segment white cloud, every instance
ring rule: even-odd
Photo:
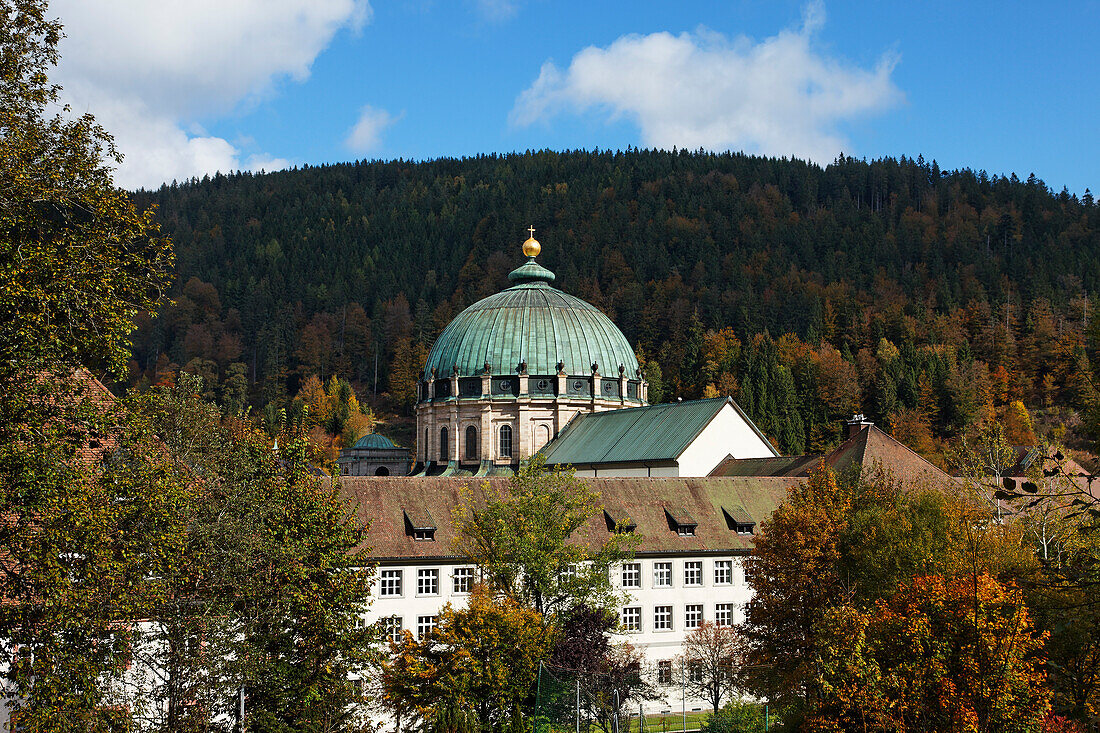
[[[116,183],[125,187],[156,186],[165,181],[242,168],[286,166],[287,161],[262,153],[246,155],[227,140],[192,131],[196,120],[226,114],[241,105],[272,94],[277,83],[285,78],[300,82],[308,77],[312,63],[342,27],[357,30],[371,18],[369,0],[189,0],[185,2],[151,2],[147,0],[51,0],[50,11],[61,18],[67,34],[60,47],[62,59],[56,76],[64,89],[64,99],[78,112],[90,111],[115,137],[118,148],[127,156],[116,173]]]
[[[476,4],[479,14],[485,19],[492,22],[502,22],[515,16],[518,11],[517,0],[476,0]]]
[[[889,109],[903,101],[903,95],[890,78],[898,57],[886,53],[872,69],[863,69],[815,50],[811,38],[824,22],[824,7],[818,2],[806,6],[801,29],[785,30],[758,43],[743,37],[730,41],[722,35],[703,29],[675,36],[667,32],[622,36],[606,48],[589,47],[576,54],[565,71],[546,61],[537,80],[519,96],[510,117],[513,124],[524,126],[560,113],[599,110],[613,120],[626,118],[638,123],[644,146],[746,150],[759,154],[802,157],[827,164],[848,145],[836,129],[838,123]]]
[[[357,122],[350,130],[345,142],[346,146],[351,150],[357,153],[367,153],[378,148],[381,141],[381,132],[399,119],[394,117],[386,110],[374,108],[368,105],[362,108]]]

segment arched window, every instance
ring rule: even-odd
[[[500,440],[500,450],[499,452],[501,457],[510,458],[512,455],[512,429],[510,425],[501,425],[499,436]]]
[[[550,442],[550,427],[546,425],[538,425],[535,429],[535,441],[534,448],[536,451],[540,449]]]
[[[443,463],[449,461],[449,444],[447,427],[442,427],[440,434],[440,459]]]
[[[390,474],[389,469],[385,466],[379,466],[375,472],[375,476],[387,476]]]
[[[479,451],[477,428],[471,425],[466,428],[465,437],[465,458],[468,460],[477,460]]]

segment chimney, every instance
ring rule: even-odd
[[[847,433],[846,438],[849,439],[857,435],[864,429],[873,425],[873,422],[867,420],[863,414],[854,414],[852,418],[847,423]]]

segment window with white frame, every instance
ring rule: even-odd
[[[437,625],[438,617],[433,615],[426,616],[417,616],[417,635],[418,639],[422,639],[434,631]]]
[[[694,684],[701,684],[703,680],[703,665],[698,661],[692,661],[687,666],[687,671],[688,681]]]
[[[439,569],[419,569],[417,576],[417,595],[439,595]]]
[[[660,660],[657,664],[657,684],[667,685],[672,683],[672,660]]]
[[[474,569],[470,567],[459,567],[454,569],[453,574],[453,593],[469,593],[472,589],[474,578]]]
[[[636,632],[641,630],[641,607],[626,607],[622,609],[621,620],[622,627],[625,631],[632,632]]]
[[[672,587],[672,562],[654,562],[654,587]]]
[[[622,587],[627,588],[641,588],[640,577],[640,563],[625,563],[622,567]]]
[[[720,626],[733,626],[733,615],[734,603],[719,603],[715,605],[715,625]]]
[[[702,561],[687,561],[684,565],[684,584],[687,586],[697,586],[702,585]]]
[[[397,642],[402,641],[403,617],[394,615],[380,619],[379,624],[381,633],[381,637],[384,641]]]
[[[695,629],[699,627],[703,619],[703,606],[700,604],[689,604],[685,606],[685,629]]]
[[[380,597],[398,597],[402,595],[402,587],[403,571],[400,568],[380,571]]]
[[[717,585],[726,585],[731,584],[733,575],[732,570],[732,560],[716,560],[714,564],[714,583]]]
[[[672,606],[654,606],[654,620],[653,627],[655,631],[672,630]]]

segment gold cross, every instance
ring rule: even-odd
[[[529,226],[529,231],[531,238],[534,238],[534,234],[535,230],[533,226]]]

